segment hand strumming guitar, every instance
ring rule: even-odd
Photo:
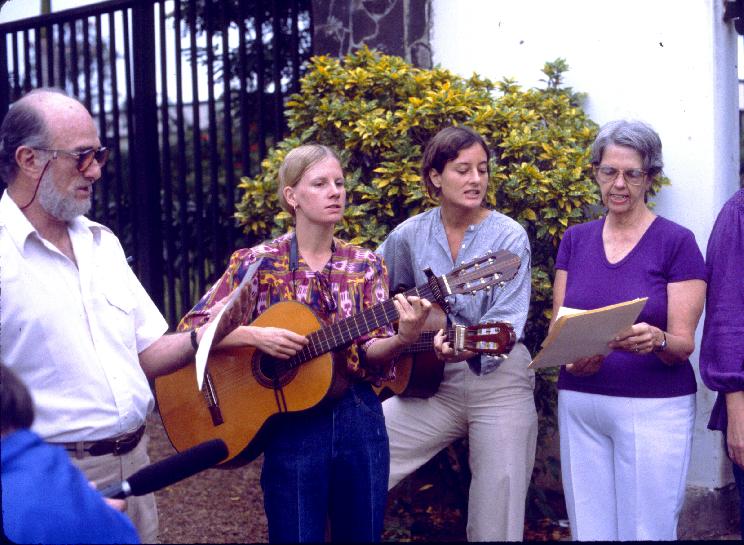
[[[309,343],[308,339],[304,336],[290,330],[276,327],[245,326],[240,328],[242,330],[244,339],[247,344],[255,347],[267,354],[278,359],[285,360],[293,356],[305,346]]]
[[[245,346],[252,346],[275,358],[285,360],[291,357],[309,343],[308,339],[304,336],[290,330],[278,327],[266,326],[252,326],[242,325],[250,321],[250,317],[248,313],[250,293],[250,285],[246,284],[241,290],[240,294],[226,311],[217,327],[214,338],[213,344],[225,348]],[[207,325],[213,321],[227,302],[230,296],[229,295],[215,304],[210,310],[209,320],[203,325]]]

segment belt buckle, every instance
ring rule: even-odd
[[[136,447],[137,436],[136,432],[128,437],[115,440],[114,443],[112,452],[116,455],[124,454],[132,450],[135,445]]]

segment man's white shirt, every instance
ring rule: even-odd
[[[77,265],[39,235],[6,191],[0,200],[0,358],[28,387],[34,400],[35,416],[33,430],[50,442],[88,441],[112,437],[139,428],[155,404],[148,382],[140,366],[138,355],[167,331],[167,323],[129,267],[119,240],[108,228],[81,216],[72,221],[68,227]]]

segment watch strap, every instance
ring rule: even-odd
[[[190,338],[191,344],[195,352],[196,351],[198,350],[197,329],[199,328],[196,328],[191,330],[190,334]]]
[[[666,350],[667,346],[667,340],[666,333],[662,330],[663,338],[662,342],[659,346],[654,346],[654,352],[661,352]]]

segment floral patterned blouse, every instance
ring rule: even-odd
[[[185,331],[201,325],[208,320],[208,310],[238,287],[250,265],[260,260],[258,269],[251,281],[251,298],[250,321],[254,320],[272,305],[284,301],[298,301],[310,307],[323,326],[351,316],[388,299],[388,275],[382,259],[373,252],[334,238],[332,257],[322,270],[316,272],[310,269],[298,252],[293,253],[294,233],[289,232],[270,242],[263,243],[248,249],[239,249],[232,254],[227,269],[220,278],[181,321],[177,330]],[[346,360],[349,374],[357,378],[377,382],[391,377],[393,360],[380,368],[370,368],[363,354],[376,339],[392,336],[394,332],[390,324],[373,330],[354,341],[346,350]],[[293,255],[297,256],[293,268],[291,264]],[[272,324],[279,328],[283,324]]]

